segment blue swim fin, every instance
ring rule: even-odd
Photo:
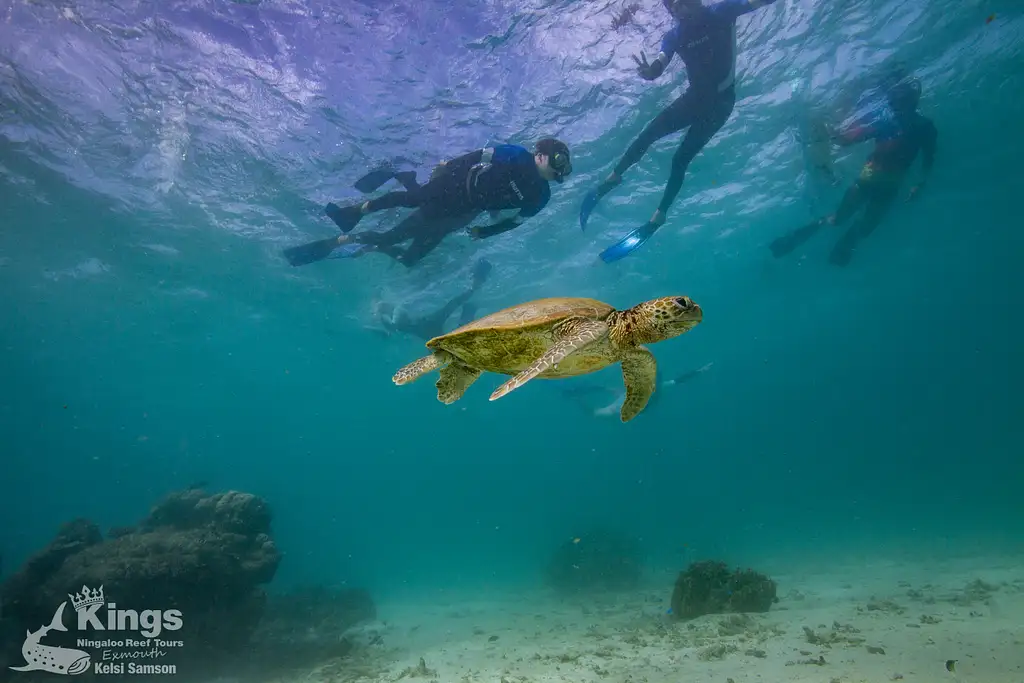
[[[587,193],[582,204],[579,216],[581,230],[585,230],[589,217],[591,213],[598,203],[600,198],[597,189],[593,189]]]
[[[362,255],[370,248],[368,245],[356,243],[347,243],[339,246],[333,250],[327,258],[332,259],[354,258]]]
[[[631,232],[617,243],[607,248],[601,252],[600,257],[605,263],[611,263],[619,260],[625,257],[640,247],[658,230],[660,226],[649,222],[639,228]]]

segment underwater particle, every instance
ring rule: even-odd
[[[579,544],[581,540],[579,537],[576,537],[572,539],[573,544]]]
[[[995,14],[991,14],[986,18],[986,22],[984,23],[988,24],[992,22],[996,17],[996,15]]]
[[[946,670],[952,673],[955,673],[955,665],[958,660],[947,660],[945,664]]]
[[[66,403],[64,406],[63,404],[63,409],[68,409],[68,405]]]

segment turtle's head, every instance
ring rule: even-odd
[[[686,296],[669,296],[643,302],[624,312],[616,324],[620,327],[621,339],[630,341],[635,344],[654,343],[678,336],[690,330],[702,321],[702,308]]]

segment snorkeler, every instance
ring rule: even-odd
[[[885,85],[885,96],[892,116],[876,110],[860,117],[833,137],[838,145],[847,146],[874,138],[875,147],[854,183],[846,192],[835,214],[818,219],[773,241],[770,248],[775,258],[783,257],[808,240],[825,225],[844,225],[859,212],[864,211],[861,219],[847,230],[833,248],[829,260],[833,265],[844,266],[848,264],[858,243],[875,230],[891,207],[909,170],[920,152],[922,159],[923,178],[910,189],[909,199],[916,198],[926,182],[934,163],[938,134],[934,122],[917,111],[921,93],[921,83],[916,77],[909,76]]]
[[[404,186],[405,191],[393,191],[371,200],[342,207],[332,203],[326,205],[325,212],[343,232],[341,236],[286,249],[284,255],[294,267],[329,258],[350,258],[373,252],[383,253],[410,268],[441,243],[446,236],[464,229],[483,211],[494,213],[518,209],[517,214],[488,225],[469,229],[473,239],[488,238],[519,227],[522,219],[536,216],[550,201],[550,179],[562,183],[572,170],[567,144],[553,138],[545,138],[538,141],[533,152],[517,145],[501,145],[477,150],[437,165],[426,184],[418,185],[412,172],[395,173],[389,169],[375,170],[358,180],[355,187],[363,192],[373,192],[393,177]],[[389,231],[348,234],[366,214],[397,207],[416,208],[414,212]],[[397,245],[410,240],[411,244],[403,249]]]
[[[386,336],[396,333],[406,333],[420,338],[426,341],[450,331],[446,324],[448,320],[457,309],[462,308],[457,327],[464,325],[476,318],[476,307],[470,300],[486,280],[492,267],[487,260],[481,259],[474,265],[472,282],[470,288],[453,298],[443,306],[432,313],[419,317],[412,317],[396,308],[394,304],[382,303],[377,306],[376,316]]]
[[[646,242],[665,222],[667,212],[681,189],[688,165],[726,122],[732,113],[735,101],[736,21],[741,16],[777,0],[724,0],[706,7],[698,0],[662,0],[675,21],[675,26],[664,36],[658,57],[649,64],[643,52],[639,58],[634,56],[640,76],[646,80],[654,80],[662,74],[676,53],[681,57],[689,77],[689,88],[651,121],[627,150],[611,174],[585,197],[580,213],[581,228],[585,228],[590,215],[602,197],[619,184],[624,173],[641,159],[651,145],[659,139],[688,127],[688,131],[673,158],[671,173],[658,208],[648,222],[602,253],[601,257],[606,263],[621,259]]]

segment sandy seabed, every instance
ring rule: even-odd
[[[773,575],[779,586],[779,601],[768,614],[710,615],[686,622],[673,620],[667,613],[674,574],[648,575],[643,589],[628,594],[572,599],[553,597],[550,592],[512,593],[495,591],[485,597],[441,592],[436,600],[379,605],[380,621],[362,627],[358,634],[365,644],[355,656],[317,667],[306,680],[386,682],[411,681],[520,683],[567,682],[591,683],[788,682],[829,683],[903,681],[970,683],[1024,683],[1024,559],[998,561],[964,560],[939,563],[875,562],[799,575]],[[951,672],[947,660],[957,660]]]

